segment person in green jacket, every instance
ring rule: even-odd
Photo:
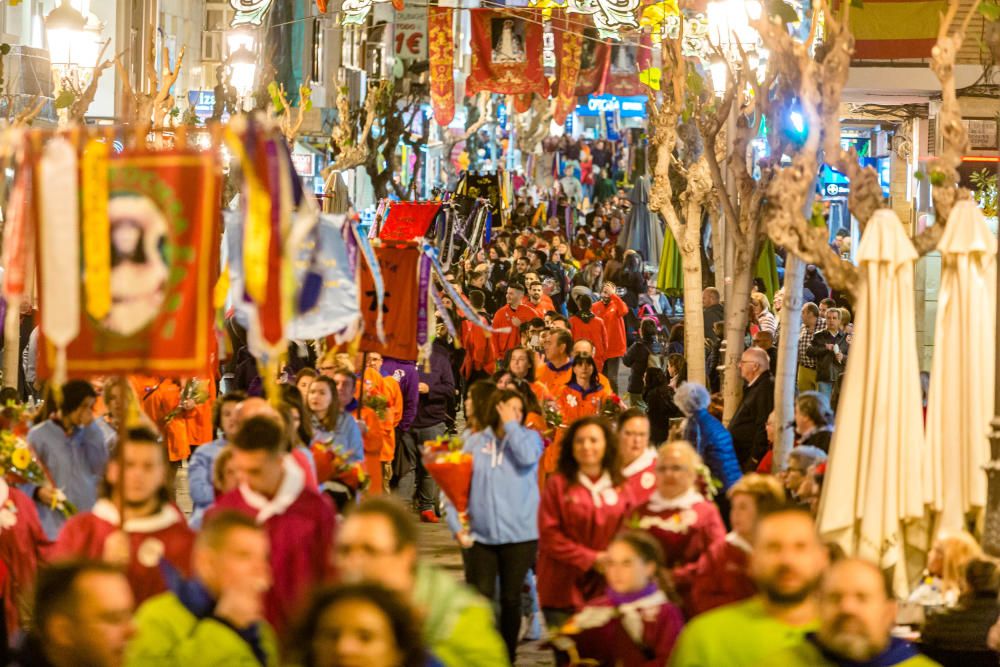
[[[746,601],[723,606],[694,618],[681,633],[669,663],[671,667],[755,667],[776,651],[801,644],[806,634],[817,628],[817,606],[815,591],[828,560],[812,517],[802,508],[784,507],[759,516],[754,533],[751,575],[760,593]]]
[[[424,641],[432,656],[448,667],[502,667],[510,664],[506,647],[496,628],[492,608],[485,599],[446,573],[417,561],[417,529],[414,520],[403,506],[391,499],[373,498],[362,503],[349,515],[340,528],[335,549],[336,570],[344,582],[355,583],[366,581],[379,583],[397,592],[410,602],[420,617]]]
[[[804,642],[776,653],[759,664],[763,665],[781,665],[785,667],[849,667],[859,665],[874,667],[933,667],[939,664],[919,653],[913,645],[890,634],[895,624],[897,605],[892,593],[891,582],[875,564],[858,558],[848,558],[835,563],[825,575],[820,586],[819,601],[820,626],[818,632],[807,635]]]
[[[208,520],[197,537],[192,556],[193,580],[184,581],[175,573],[169,573],[170,590],[150,599],[138,609],[135,619],[137,633],[127,648],[126,667],[180,667],[190,665],[205,667],[277,667],[279,658],[277,638],[263,616],[263,595],[271,584],[268,536],[252,518],[234,511],[222,511]]]

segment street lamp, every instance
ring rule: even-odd
[[[244,102],[253,92],[255,88],[257,70],[256,37],[252,30],[242,28],[238,28],[228,32],[226,36],[229,54],[227,61],[230,75],[230,82],[239,97],[239,103],[242,109]]]
[[[69,76],[76,84],[79,76],[79,70],[95,68],[98,55],[98,46],[101,23],[92,15],[86,16],[71,5],[69,0],[62,0],[61,4],[45,17],[45,28],[49,51],[51,65],[62,76]]]

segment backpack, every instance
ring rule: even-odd
[[[667,370],[666,356],[667,358],[666,350],[658,336],[651,342],[645,342],[646,347],[650,350],[647,362],[647,368],[656,368],[665,371]]]

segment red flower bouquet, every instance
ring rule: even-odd
[[[424,442],[423,457],[424,467],[457,510],[463,526],[468,527],[467,511],[472,478],[473,458],[471,454],[462,451],[462,443],[461,438],[444,436],[433,441]]]
[[[316,465],[318,482],[336,481],[342,483],[353,491],[360,491],[368,487],[370,479],[364,469],[362,462],[351,462],[342,446],[318,440],[313,442],[310,448]]]
[[[610,421],[615,421],[618,417],[626,408],[620,397],[615,394],[612,394],[607,398],[603,400],[601,408],[600,415]]]

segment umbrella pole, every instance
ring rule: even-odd
[[[982,541],[984,550],[992,556],[996,557],[1000,556],[1000,388],[997,384],[1000,380],[1000,316],[997,317],[995,339],[994,418],[992,419],[990,437],[991,459],[985,467],[988,480],[988,489]],[[1000,299],[1000,270],[997,270],[997,294]]]

